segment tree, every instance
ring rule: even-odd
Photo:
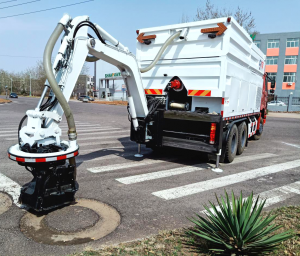
[[[207,0],[204,8],[197,8],[197,10],[196,15],[194,19],[195,21],[213,19],[224,17],[233,16],[236,20],[249,34],[254,32],[254,28],[256,27],[254,18],[252,15],[251,11],[246,11],[242,10],[238,5],[236,9],[237,10],[232,10],[224,8],[223,9],[219,9],[212,4],[210,0]]]

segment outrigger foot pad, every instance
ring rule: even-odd
[[[21,193],[19,199],[21,204],[30,208],[36,211],[41,211],[50,210],[64,205],[69,204],[75,201],[75,194],[78,189],[78,184],[75,179],[76,175],[76,168],[71,165],[56,165],[52,164],[45,164],[38,166],[31,167],[27,168],[33,175],[34,177],[31,182],[24,185],[21,189]]]

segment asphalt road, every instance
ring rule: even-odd
[[[100,216],[85,207],[94,206],[94,202],[100,201],[113,207],[121,216],[120,225],[112,232],[103,238],[91,237],[91,240],[73,245],[65,245],[54,243],[60,236],[54,235],[39,243],[38,238],[28,238],[28,230],[23,230],[21,220],[28,211],[20,208],[17,202],[18,191],[22,185],[31,180],[31,174],[23,167],[7,158],[7,147],[17,143],[17,125],[27,109],[34,109],[38,99],[20,98],[9,104],[0,105],[0,202],[7,208],[4,212],[0,210],[0,255],[67,255],[88,248],[96,249],[104,245],[134,240],[157,233],[161,230],[178,228],[190,225],[187,218],[204,210],[203,205],[210,200],[215,202],[214,194],[224,194],[224,189],[238,193],[242,190],[245,197],[253,191],[255,195],[260,194],[263,198],[267,198],[267,208],[300,203],[300,118],[268,117],[261,140],[257,141],[250,141],[244,153],[236,158],[232,164],[221,164],[222,173],[216,173],[211,170],[212,163],[202,162],[200,154],[177,150],[167,150],[162,154],[156,154],[142,146],[144,158],[140,159],[134,157],[137,147],[135,143],[129,141],[129,126],[126,107],[70,102],[77,124],[80,152],[77,158],[78,171],[77,178],[80,188],[75,197],[84,200],[76,206],[69,206],[43,217],[42,222],[54,229],[67,232],[94,226],[97,221],[104,221]],[[2,192],[8,194],[13,202],[10,206],[7,197]],[[66,124],[63,120],[63,132],[66,139]],[[46,232],[43,236],[51,236]],[[36,232],[33,226],[31,232]]]

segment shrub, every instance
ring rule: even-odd
[[[204,218],[197,213],[197,218],[188,219],[196,225],[194,229],[186,232],[187,237],[192,237],[196,236],[208,241],[208,250],[214,254],[231,255],[255,255],[262,254],[273,251],[282,241],[292,238],[293,234],[290,230],[279,234],[270,234],[282,227],[274,224],[268,225],[278,216],[272,215],[271,211],[264,219],[261,215],[266,199],[259,203],[259,196],[254,201],[253,197],[253,193],[247,198],[243,200],[241,191],[240,197],[237,199],[232,191],[232,205],[226,190],[225,192],[226,195],[225,200],[221,195],[221,201],[216,195],[218,206],[210,202],[211,209],[206,205],[204,205],[206,218]],[[191,240],[190,245],[197,249],[201,249],[195,240]]]

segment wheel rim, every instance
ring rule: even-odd
[[[237,146],[236,139],[236,134],[233,134],[231,145],[231,152],[233,155],[236,151]]]

